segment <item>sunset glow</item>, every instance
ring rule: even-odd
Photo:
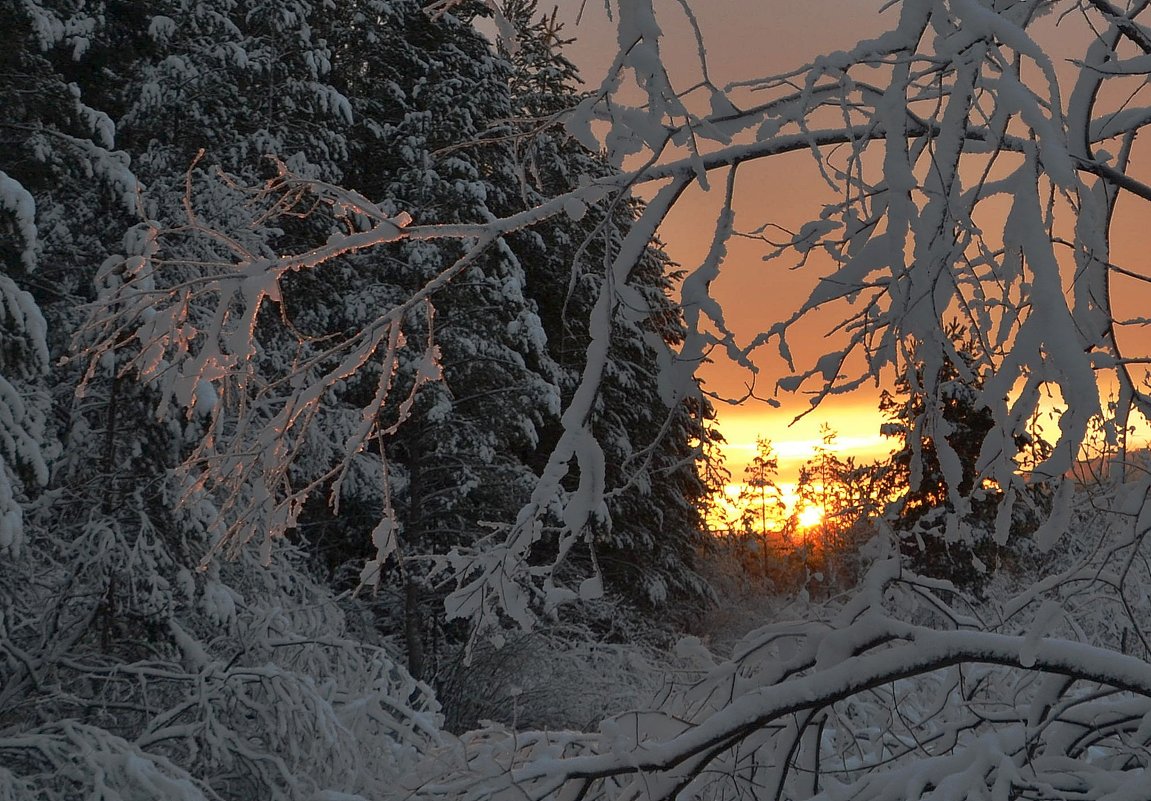
[[[778,484],[784,505],[783,513],[778,513],[773,509],[766,510],[766,529],[769,534],[784,531],[791,516],[795,515],[795,525],[802,529],[818,526],[823,520],[823,509],[816,505],[804,503],[798,493],[798,485],[792,481]],[[747,490],[747,484],[733,483],[726,486],[722,495],[714,499],[715,507],[707,522],[712,532],[723,533],[739,528],[745,509],[751,513],[748,517],[752,530],[761,533],[764,527],[754,510],[754,500],[749,506],[741,505],[740,496]]]
[[[819,506],[809,505],[800,510],[798,517],[798,525],[802,528],[807,528],[819,525],[823,520],[823,510]]]
[[[719,405],[717,409],[719,427],[726,440],[722,448],[728,470],[736,483],[743,478],[743,471],[755,455],[757,436],[769,439],[778,458],[781,487],[788,482],[795,483],[801,465],[813,457],[816,448],[822,444],[820,425],[826,423],[839,434],[831,450],[862,460],[884,459],[892,452],[895,442],[878,434],[884,419],[877,407],[877,399],[861,396],[857,399],[828,401],[825,408],[794,422],[794,418],[803,408],[801,399],[793,400],[777,409],[761,404],[734,407]]]

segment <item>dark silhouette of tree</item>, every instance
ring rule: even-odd
[[[812,590],[821,588],[828,593],[854,586],[862,570],[861,548],[876,532],[876,524],[884,506],[886,469],[879,463],[860,464],[855,457],[840,457],[836,449],[837,432],[826,423],[821,426],[821,444],[815,447],[813,458],[801,466],[797,489],[801,507],[815,507],[821,512],[817,523],[799,528],[799,548],[807,587]]]
[[[887,517],[899,539],[899,551],[913,570],[926,576],[947,579],[962,588],[980,593],[991,569],[1024,544],[1018,538],[1036,527],[1044,496],[1039,488],[1017,500],[1005,500],[1003,491],[988,478],[981,460],[982,445],[997,424],[983,392],[985,377],[978,370],[981,344],[955,321],[947,329],[952,356],[931,378],[942,404],[940,421],[935,431],[921,439],[911,439],[911,432],[919,428],[924,413],[927,378],[921,369],[897,381],[894,392],[883,391],[879,409],[890,419],[881,429],[885,435],[899,439],[901,445],[888,462],[886,480],[893,498]],[[1043,459],[1050,447],[1039,437],[1018,435],[1016,444],[1020,453],[1034,463]],[[941,459],[940,437],[946,441],[945,457],[951,461],[951,470],[945,469]]]
[[[787,519],[785,503],[782,492],[777,483],[778,473],[778,458],[770,440],[757,436],[755,454],[750,463],[745,467],[743,485],[736,502],[741,510],[740,523],[743,536],[754,540],[759,572],[766,578],[773,573],[773,540],[786,540],[792,522]]]

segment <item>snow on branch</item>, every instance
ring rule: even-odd
[[[439,380],[440,360],[433,323],[437,295],[508,235],[611,193],[649,187],[654,196],[605,271],[580,379],[526,506],[489,538],[444,558],[459,587],[448,599],[449,613],[479,625],[507,619],[529,629],[540,612],[574,596],[593,598],[603,589],[593,578],[575,590],[562,586],[557,570],[568,552],[604,517],[604,451],[590,423],[610,347],[612,310],[637,260],[691,183],[726,170],[725,198],[710,249],[685,284],[687,331],[678,370],[722,348],[742,363],[774,343],[789,372],[777,385],[817,400],[900,376],[924,403],[908,420],[912,473],[922,468],[924,439],[932,440],[946,478],[951,508],[942,537],[961,540],[960,522],[970,506],[944,406],[958,379],[978,387],[976,408],[992,412],[968,496],[990,482],[1010,501],[1047,481],[1053,511],[1034,539],[1044,549],[1074,530],[1084,541],[1078,562],[998,608],[999,620],[981,620],[978,607],[947,584],[901,573],[898,559],[880,560],[858,594],[826,620],[769,624],[741,642],[732,658],[707,665],[660,709],[606,720],[595,733],[506,732],[498,727],[447,739],[410,773],[405,798],[582,800],[765,797],[830,799],[1074,797],[1118,800],[1131,787],[1142,787],[1148,766],[1151,669],[1145,619],[1148,483],[1126,485],[1108,503],[1129,531],[1117,538],[1084,525],[1073,482],[1066,476],[1103,412],[1099,386],[1116,375],[1120,382],[1119,411],[1101,425],[1109,445],[1125,436],[1127,413],[1151,408],[1144,375],[1114,312],[1112,279],[1138,270],[1113,264],[1110,227],[1118,196],[1151,197],[1132,167],[1135,136],[1151,116],[1139,109],[1107,109],[1107,81],[1151,74],[1151,65],[1119,50],[1151,42],[1137,2],[1124,12],[1104,2],[899,1],[890,31],[795,70],[722,85],[702,84],[682,90],[664,62],[659,8],[647,0],[617,2],[619,50],[600,89],[569,116],[568,131],[598,148],[592,133],[604,122],[617,173],[521,212],[478,222],[417,225],[385,199],[371,199],[279,168],[271,181],[255,189],[189,169],[183,226],[142,223],[126,235],[122,254],[104,263],[97,298],[79,341],[90,382],[139,374],[164,412],[179,409],[190,454],[183,467],[186,495],[214,513],[217,554],[259,539],[266,559],[273,538],[292,530],[310,496],[328,491],[336,503],[354,457],[397,430],[421,387]],[[785,153],[809,152],[817,174],[836,194],[774,250],[803,267],[823,264],[804,303],[739,346],[709,288],[723,269],[729,238],[735,235],[736,177]],[[331,336],[308,337],[294,325],[288,278],[318,271],[346,256],[404,242],[452,243],[448,263],[400,292],[361,327]],[[338,460],[305,480],[296,475],[328,398],[356,374],[371,373]],[[1058,6],[1083,13],[1096,25],[1071,92],[1036,38],[1034,20]],[[1058,431],[1051,452],[1026,467],[1018,459],[1045,394],[1059,395]],[[801,364],[790,345],[802,322],[829,313],[837,343]],[[396,547],[388,509],[372,537],[377,550],[365,582]],[[287,363],[272,363],[260,342],[267,328],[293,343]],[[224,673],[246,687],[274,680],[274,668],[240,666]],[[189,674],[206,683],[210,673],[194,641],[184,648]],[[973,348],[965,352],[952,341],[953,319],[971,333]],[[197,199],[210,194],[228,214],[204,215]],[[317,734],[337,729],[327,709],[319,708]],[[27,203],[11,191],[5,207],[27,218]],[[109,740],[100,745],[126,761],[133,748]],[[409,342],[412,319],[427,321],[427,336]],[[395,380],[404,357],[416,376],[405,385]],[[685,374],[672,374],[664,395],[681,393]],[[542,562],[535,549],[545,535],[556,541]],[[701,86],[708,91],[707,111],[688,96]],[[284,721],[264,706],[262,723],[282,728]],[[177,781],[161,765],[147,775]],[[221,734],[242,745],[242,727]]]
[[[535,733],[477,736],[434,758],[435,764],[409,778],[409,790],[418,798],[678,798],[721,793],[729,781],[754,781],[769,797],[864,798],[910,797],[948,798],[950,784],[985,788],[994,794],[1067,786],[1076,770],[1098,771],[1097,788],[1133,781],[1133,765],[1145,762],[1141,719],[1151,711],[1151,666],[1145,660],[1073,641],[1044,638],[1057,605],[1044,605],[1027,636],[1014,636],[975,629],[976,621],[941,602],[931,582],[901,573],[896,559],[875,566],[863,593],[827,622],[771,624],[748,636],[731,662],[721,662],[660,711],[622,715],[603,723],[598,734]],[[889,613],[909,603],[946,613],[951,622],[940,628],[900,622]],[[1113,721],[1090,740],[1091,755],[1082,735],[1089,721]]]
[[[1118,50],[1121,40],[1142,44],[1141,4],[1126,12],[1095,2],[1101,34],[1092,40],[1070,92],[1039,37],[1035,22],[1055,4],[1018,4],[1002,9],[974,0],[945,4],[919,2],[893,4],[898,19],[886,33],[787,73],[737,80],[725,88],[728,98],[759,92],[754,105],[729,102],[696,112],[685,91],[669,103],[673,84],[658,57],[661,25],[651,6],[620,4],[620,52],[599,92],[586,100],[569,127],[586,133],[595,120],[612,124],[606,142],[624,158],[642,152],[644,161],[629,177],[636,184],[693,178],[807,150],[836,197],[776,251],[808,269],[824,268],[804,305],[750,338],[737,363],[773,342],[792,373],[777,384],[783,391],[808,391],[814,404],[870,383],[917,373],[916,390],[929,400],[914,424],[913,443],[949,429],[941,414],[944,389],[936,378],[946,369],[968,370],[949,351],[947,325],[958,319],[981,344],[971,379],[990,377],[980,399],[997,417],[980,460],[980,477],[1019,493],[1029,481],[1050,484],[1058,500],[1070,497],[1057,489],[1080,452],[1091,421],[1103,415],[1100,392],[1118,376],[1124,400],[1108,430],[1124,431],[1130,407],[1151,408],[1134,366],[1143,354],[1125,353],[1110,310],[1109,225],[1120,192],[1151,198],[1148,188],[1128,167],[1134,132],[1149,119],[1144,108],[1107,108],[1106,82],[1148,73],[1146,57],[1125,58]],[[1056,394],[1063,404],[1050,455],[1021,475],[1016,443],[1028,441],[1042,394]],[[831,319],[836,349],[797,366],[788,337],[809,319]],[[618,102],[626,74],[648,90],[646,106],[631,109]],[[954,462],[946,436],[935,436],[944,465]],[[724,131],[698,149],[700,131]],[[1101,149],[1116,141],[1125,142],[1116,158]],[[1040,538],[1046,547],[1058,533],[1056,524]],[[960,511],[968,501],[953,492],[952,503]],[[987,220],[1005,219],[1001,229]]]
[[[250,190],[224,175],[204,178],[193,163],[185,183],[185,225],[164,229],[153,223],[139,224],[124,238],[125,253],[108,259],[97,276],[100,294],[76,340],[87,366],[84,387],[102,376],[137,374],[154,390],[159,416],[178,409],[188,421],[194,445],[183,465],[185,503],[204,498],[214,508],[216,545],[203,562],[257,540],[267,560],[273,539],[293,529],[308,498],[326,492],[335,508],[355,456],[374,442],[393,436],[409,415],[420,387],[441,377],[433,324],[436,293],[475,264],[506,234],[599,199],[615,189],[616,178],[593,183],[521,213],[477,224],[413,225],[407,213],[390,214],[356,192],[295,175],[279,162],[274,178]],[[461,242],[464,253],[419,285],[403,291],[391,306],[378,310],[365,325],[342,336],[314,339],[296,330],[282,284],[290,274],[318,270],[346,255],[400,242]],[[516,531],[533,531],[557,499],[563,499],[569,546],[592,517],[604,517],[603,458],[587,424],[611,338],[611,309],[667,207],[659,207],[629,235],[595,312],[584,381],[564,416],[564,434]],[[341,459],[305,482],[293,481],[295,467],[305,458],[329,396],[352,377],[370,369],[376,374],[375,389],[340,449]],[[517,564],[531,541],[531,535],[486,553],[485,562],[502,588],[494,604],[479,604],[485,614],[509,614],[529,626],[530,615],[520,587],[538,583]],[[334,231],[321,243],[286,253],[270,252],[262,233],[295,220],[318,220]],[[369,585],[395,549],[393,515],[387,508],[375,536],[377,553],[363,572]],[[268,365],[260,341],[265,325],[297,339],[290,364]],[[196,199],[205,194],[230,196],[230,222],[201,218]],[[419,347],[415,380],[398,389],[394,380],[402,354]],[[417,312],[428,321],[427,339],[416,345],[403,330]],[[580,472],[580,487],[569,499],[559,485],[573,458]],[[474,584],[478,561],[461,570],[461,582]],[[456,604],[451,609],[466,616],[470,610]]]

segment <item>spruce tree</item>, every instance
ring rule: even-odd
[[[421,722],[435,709],[426,692],[381,650],[353,640],[342,613],[293,548],[280,548],[274,570],[261,566],[254,551],[196,570],[211,550],[219,509],[208,495],[190,496],[171,471],[202,435],[201,417],[157,410],[158,394],[128,370],[142,350],[131,329],[121,331],[87,374],[81,358],[58,365],[97,330],[81,328],[88,302],[98,312],[125,280],[162,269],[186,277],[189,262],[218,259],[222,243],[189,230],[158,241],[157,232],[184,225],[184,180],[191,176],[191,203],[204,222],[237,234],[249,248],[267,248],[284,232],[259,227],[243,196],[189,168],[198,147],[215,148],[202,166],[286,146],[241,94],[220,94],[244,83],[235,71],[307,58],[304,6],[159,2],[111,3],[88,14],[83,4],[29,2],[0,10],[10,39],[0,66],[0,88],[10,120],[0,128],[4,223],[19,232],[19,246],[3,253],[7,308],[4,377],[25,387],[0,399],[13,446],[0,451],[5,459],[12,499],[23,504],[23,535],[6,539],[0,598],[0,796],[18,798],[135,797],[304,799],[326,794],[378,794],[426,738]],[[260,20],[260,9],[284,11],[277,19],[296,30],[297,39],[244,29]],[[310,111],[278,96],[306,128]],[[365,738],[386,744],[376,753],[358,747]],[[323,89],[303,71],[295,85]],[[277,120],[289,135],[295,122],[287,113]],[[57,365],[45,380],[38,376],[46,363]],[[283,51],[260,54],[274,40]]]
[[[906,377],[898,382],[894,392],[883,391],[879,408],[889,419],[882,432],[903,442],[887,463],[887,479],[896,497],[887,514],[898,537],[901,552],[913,570],[927,576],[949,579],[959,587],[979,593],[989,577],[989,570],[1016,557],[1018,550],[1026,548],[1024,536],[1035,528],[1046,500],[1040,487],[1002,509],[1004,492],[980,474],[980,455],[983,442],[995,424],[992,412],[981,396],[985,377],[974,370],[980,344],[955,322],[948,329],[956,361],[949,361],[934,379],[943,404],[942,417],[947,430],[941,433],[959,467],[951,480],[942,466],[936,436],[925,436],[917,449],[907,440],[925,409],[923,393],[927,377],[919,373],[914,388]],[[1050,447],[1039,437],[1020,438],[1016,445],[1039,460]],[[1008,540],[996,541],[997,520],[1001,514],[1009,515]],[[958,516],[954,498],[969,498],[966,509]]]
[[[406,345],[400,352],[393,382],[395,397],[412,399],[405,408],[398,401],[385,408],[379,425],[390,432],[372,453],[359,458],[365,469],[387,479],[343,483],[342,509],[371,510],[356,522],[332,518],[317,508],[308,522],[331,542],[324,547],[332,566],[351,560],[362,564],[383,517],[397,548],[394,559],[379,567],[383,584],[396,587],[401,603],[391,604],[385,591],[376,607],[381,627],[402,632],[412,671],[431,678],[450,665],[465,633],[444,628],[442,592],[426,579],[434,559],[457,546],[469,547],[497,526],[509,524],[527,498],[533,481],[532,456],[540,446],[540,428],[559,413],[559,398],[546,340],[520,260],[508,242],[498,241],[472,261],[469,267],[403,320]],[[332,35],[334,77],[351,101],[354,118],[343,182],[367,196],[386,198],[389,211],[410,213],[416,222],[481,223],[518,209],[510,147],[489,131],[510,115],[507,67],[466,20],[447,14],[433,19],[417,2],[369,2],[333,9],[330,18],[344,22]],[[313,334],[331,337],[359,330],[381,312],[420,289],[466,253],[463,244],[410,241],[324,265],[323,274],[301,275],[288,292],[302,300],[300,325]],[[381,376],[371,364],[348,382],[336,403],[359,409],[375,389]],[[431,353],[436,354],[436,380],[424,381]],[[358,568],[344,574],[358,580]]]

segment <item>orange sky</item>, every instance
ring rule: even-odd
[[[714,83],[772,74],[803,65],[816,56],[847,47],[894,24],[898,8],[879,14],[885,0],[710,0],[694,3],[709,51],[709,66]],[[829,401],[794,426],[790,421],[809,406],[805,397],[780,395],[781,409],[753,402],[737,407],[719,406],[719,426],[729,443],[725,451],[734,481],[754,451],[756,435],[771,438],[780,457],[782,479],[792,479],[819,439],[819,425],[825,421],[838,431],[844,452],[865,460],[884,456],[893,446],[878,435],[877,388]],[[746,239],[730,241],[728,257],[711,291],[722,302],[729,326],[744,342],[799,307],[818,278],[819,264],[794,272],[786,261],[762,262],[763,245]],[[794,230],[817,215],[828,194],[808,154],[794,154],[765,164],[742,167],[735,205],[736,229],[747,231],[769,222]],[[600,0],[570,2],[560,8],[566,34],[578,39],[566,52],[580,66],[589,85],[595,86],[615,51],[615,32]],[[693,187],[669,216],[660,233],[672,258],[692,270],[708,250],[719,199]],[[665,36],[664,59],[676,87],[688,87],[698,80],[694,41],[677,0],[654,0]],[[1146,248],[1139,242],[1148,208],[1141,200],[1121,200],[1115,230],[1132,232],[1128,242],[1115,236],[1113,258],[1124,263],[1141,263]],[[701,370],[708,389],[724,396],[742,396],[754,376],[725,361],[717,361]],[[831,321],[816,319],[795,330],[790,344],[800,367],[828,350],[825,333]],[[787,372],[784,362],[766,350],[756,357],[761,372],[754,379],[757,395],[773,396],[775,381]],[[1071,40],[1082,47],[1081,21],[1064,19],[1056,31],[1054,17],[1043,21],[1045,41],[1054,49]],[[1117,311],[1137,314],[1146,304],[1146,293],[1118,291]],[[1075,67],[1067,60],[1055,59],[1064,79]],[[576,12],[583,6],[583,18],[576,24]]]
[[[709,70],[717,83],[751,75],[765,75],[803,64],[821,53],[850,46],[870,30],[877,31],[891,16],[879,16],[880,0],[807,0],[801,3],[777,1],[769,4],[744,0],[710,0],[706,5],[696,4],[705,41],[709,42]],[[877,392],[830,402],[792,426],[791,420],[809,407],[805,397],[782,396],[780,409],[752,400],[740,406],[718,405],[720,428],[728,443],[725,452],[733,480],[738,480],[754,451],[757,435],[771,438],[780,457],[781,477],[793,479],[820,439],[820,423],[827,422],[839,432],[841,447],[863,459],[886,456],[892,446],[877,435],[881,418],[875,407]],[[802,303],[816,280],[811,271],[793,272],[785,261],[763,263],[763,244],[737,239],[729,243],[729,255],[712,290],[723,304],[728,324],[743,341],[768,327]],[[816,214],[827,194],[806,153],[743,169],[736,197],[736,227],[747,231],[767,222],[796,228]],[[709,246],[719,198],[693,187],[674,209],[659,232],[671,257],[689,269],[700,263]],[[587,0],[580,23],[574,22],[579,3],[560,8],[561,19],[567,14],[566,34],[578,39],[566,52],[579,64],[589,85],[594,86],[615,52],[615,31],[600,2]],[[783,361],[764,353],[757,360],[761,369],[757,377],[723,359],[702,368],[707,389],[726,397],[741,397],[752,380],[758,396],[773,397],[775,380],[786,372]],[[666,38],[665,62],[686,65],[682,74],[671,74],[677,85],[689,86],[697,80],[693,40],[679,6],[674,0],[655,0]],[[809,325],[792,345],[798,360],[823,352],[823,330]]]

